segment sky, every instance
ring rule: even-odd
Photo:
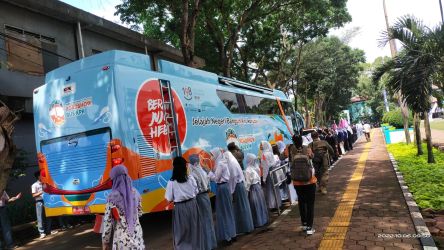
[[[333,30],[329,33],[340,37],[348,30],[358,27],[360,31],[350,40],[349,45],[354,48],[358,48],[365,51],[367,62],[373,62],[376,57],[383,56],[390,56],[390,51],[388,45],[383,48],[378,47],[378,40],[381,36],[381,32],[385,29],[385,23],[382,0],[348,0],[347,7],[352,17],[352,21],[339,29]],[[394,23],[396,19],[404,15],[411,14],[424,21],[424,24],[431,28],[435,27],[441,20],[439,5],[439,0],[386,0],[386,5],[390,24]],[[114,15],[115,11],[115,5],[119,4],[122,0],[62,0],[62,1],[106,19],[120,24],[120,19]]]

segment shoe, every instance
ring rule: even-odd
[[[42,239],[46,237],[46,234],[42,233],[42,235],[41,233],[39,239]]]
[[[306,226],[302,226],[300,227],[302,231],[306,231],[308,227]]]
[[[56,234],[60,231],[54,230],[53,231],[52,230],[50,234]]]
[[[325,189],[320,192],[324,195],[328,194],[327,193],[327,189],[326,191]]]
[[[315,229],[311,227],[307,227],[306,233],[307,235],[311,235],[315,233]]]

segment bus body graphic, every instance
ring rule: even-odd
[[[44,199],[46,214],[50,216],[97,213],[102,213],[112,184],[108,176],[113,166],[123,165],[127,168],[135,188],[141,193],[143,210],[147,213],[173,208],[164,199],[165,187],[171,176],[172,158],[180,154],[187,158],[192,154],[199,154],[203,166],[212,167],[209,152],[214,147],[226,148],[227,143],[234,142],[246,153],[260,154],[259,143],[264,140],[274,143],[279,140],[290,144],[295,115],[288,98],[281,92],[221,77],[211,73],[162,60],[157,60],[157,71],[153,70],[150,56],[122,51],[108,51],[63,66],[47,74],[44,85],[34,90],[34,120],[39,166],[44,187]]]

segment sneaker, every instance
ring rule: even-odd
[[[328,194],[327,193],[327,189],[326,191],[325,189],[320,192],[324,195]]]
[[[60,231],[57,230],[53,230],[53,232],[52,230],[50,234],[56,234]]]
[[[306,226],[302,226],[300,227],[302,231],[306,231],[308,227]]]
[[[315,230],[315,229],[311,227],[307,227],[306,233],[307,235],[311,235],[314,234]]]
[[[42,235],[41,233],[39,238],[42,239],[46,237],[46,234],[42,233]]]

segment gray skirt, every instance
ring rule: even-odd
[[[179,250],[187,250],[202,249],[201,242],[202,229],[199,217],[199,211],[197,202],[195,198],[182,202],[178,202],[174,204],[173,215],[173,233],[174,249]]]
[[[265,192],[267,204],[269,209],[276,209],[282,205],[281,197],[279,187],[273,187],[272,181],[270,175],[268,175],[266,180],[266,184],[265,188],[266,192]],[[277,200],[278,204],[276,204],[276,200],[275,198],[277,195]],[[276,191],[276,195],[274,191],[274,189]],[[270,171],[272,169],[271,167]]]
[[[263,191],[259,183],[250,186],[249,196],[249,200],[252,214],[253,222],[255,227],[259,227],[263,226],[268,223],[268,211]]]
[[[233,195],[233,201],[234,213],[236,224],[236,230],[237,234],[244,233],[248,233],[254,230],[254,226],[251,211],[250,205],[248,200],[248,196],[243,182],[241,182],[236,184],[235,191]]]
[[[232,197],[228,183],[217,184],[216,199],[215,203],[216,215],[216,235],[217,241],[229,241],[236,236],[236,232],[234,214],[233,210]]]
[[[199,215],[203,234],[201,238],[202,242],[203,249],[208,250],[215,249],[217,246],[212,215],[211,203],[209,197],[208,192],[205,193],[197,194],[196,198],[199,209]]]

